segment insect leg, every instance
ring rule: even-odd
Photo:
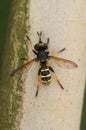
[[[38,74],[36,82],[36,86],[37,88],[35,96],[39,95],[38,94],[39,88],[39,81],[41,69],[41,67],[38,72]]]
[[[67,49],[64,48],[60,50],[59,49],[58,53],[62,52]]]
[[[60,82],[60,81],[57,74],[56,74],[51,66],[49,68],[54,74],[58,83],[62,89],[64,89],[61,83]]]
[[[47,44],[49,44],[49,38],[47,38]]]
[[[31,40],[27,34],[26,37],[29,41],[29,43],[32,50],[32,44]]]
[[[29,41],[30,46],[33,52],[37,55],[37,52],[33,49],[32,48],[32,44],[31,40],[27,34],[26,36]]]
[[[21,59],[20,57],[20,60],[28,62],[29,60],[30,62],[30,58],[26,58],[22,57]]]
[[[54,54],[53,56],[57,56],[62,52],[67,49],[64,48],[55,53]]]
[[[31,51],[35,52],[33,53],[37,55],[38,53],[34,50]]]

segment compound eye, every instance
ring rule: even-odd
[[[37,43],[34,47],[37,52],[39,49],[39,45]]]

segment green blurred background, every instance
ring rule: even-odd
[[[4,60],[3,54],[5,45],[6,43],[6,39],[7,29],[9,22],[9,16],[10,12],[11,2],[13,0],[0,0],[0,72],[1,74],[2,64],[2,63]]]
[[[82,114],[81,121],[80,130],[86,130],[86,82],[85,84],[84,96],[83,105]]]

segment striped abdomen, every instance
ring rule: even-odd
[[[48,68],[44,69],[41,69],[41,82],[46,84],[51,82],[52,78],[51,79],[51,75]]]

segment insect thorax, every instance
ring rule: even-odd
[[[40,60],[45,60],[49,57],[48,56],[47,52],[43,51],[39,51],[37,55],[37,58]]]

